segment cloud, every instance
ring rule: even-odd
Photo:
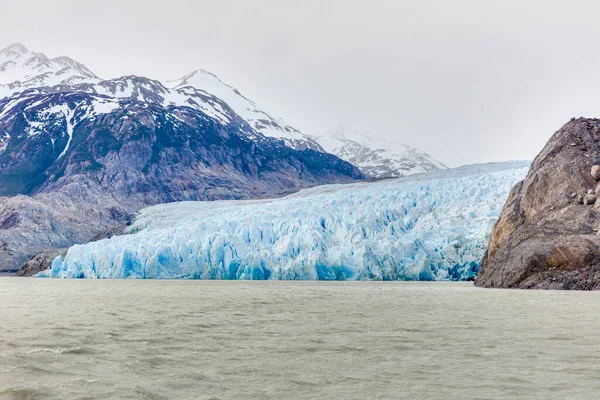
[[[469,1],[304,0],[206,1],[160,1],[106,0],[100,3],[60,0],[49,2],[35,1],[3,7],[3,46],[17,41],[51,56],[68,55],[86,64],[97,74],[107,78],[134,73],[160,79],[175,78],[197,68],[209,69],[269,110],[309,133],[320,133],[345,122],[424,149],[446,164],[455,165],[477,162],[533,158],[553,132],[573,116],[598,115],[600,56],[595,49],[600,35],[596,17],[600,5],[590,1]]]

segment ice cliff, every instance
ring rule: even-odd
[[[321,186],[280,199],[249,201],[188,202],[159,205],[143,209],[125,235],[70,248],[65,258],[57,257],[50,269],[38,275],[43,277],[64,278],[226,279],[319,280],[465,280],[473,278],[486,251],[489,234],[501,211],[511,188],[527,174],[529,162],[510,162],[495,164],[477,165],[373,183]]]

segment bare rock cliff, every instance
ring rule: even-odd
[[[579,118],[568,123],[555,134],[535,160],[525,180],[513,188],[501,215],[490,237],[488,252],[482,263],[476,282],[477,286],[493,288],[519,288],[589,290],[600,289],[600,237],[598,233],[600,222],[600,201],[596,202],[596,195],[600,193],[599,183],[600,175],[594,166],[600,165],[600,120]]]

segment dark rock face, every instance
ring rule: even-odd
[[[231,199],[279,195],[317,184],[349,181],[362,178],[361,173],[350,164],[332,155],[310,150],[295,151],[277,140],[264,137],[258,141],[248,139],[248,133],[253,130],[240,118],[230,113],[232,122],[225,125],[195,109],[182,107],[165,107],[132,101],[122,101],[119,108],[107,114],[92,114],[89,110],[104,99],[95,95],[75,92],[37,95],[29,95],[0,120],[0,131],[9,134],[4,151],[0,152],[0,196],[32,195],[63,190],[75,196],[81,195],[80,179],[87,179],[117,198],[128,199],[133,198],[143,204],[153,204],[172,201]],[[9,103],[11,99],[0,101],[0,110]],[[49,111],[58,107],[64,110],[53,114]],[[65,133],[72,129],[72,138]]]
[[[0,271],[13,271],[37,253],[87,242],[101,234],[126,223],[132,213],[148,205],[178,201],[240,199],[281,196],[304,188],[322,184],[347,182],[364,178],[359,170],[335,156],[310,149],[296,150],[285,145],[283,141],[265,137],[257,133],[224,103],[217,103],[228,117],[220,119],[191,107],[158,104],[149,100],[123,99],[78,91],[39,92],[30,90],[17,97],[0,100],[0,197],[0,214]]]
[[[64,249],[57,249],[44,252],[38,254],[24,264],[22,268],[20,268],[16,275],[19,276],[31,276],[35,275],[40,272],[50,268],[55,258],[59,256],[64,257],[69,249],[66,248]]]
[[[600,120],[580,118],[569,122],[553,136],[534,162],[526,179],[513,189],[498,222],[491,235],[487,255],[483,261],[476,282],[478,286],[493,288],[520,288],[585,290],[600,289],[600,237],[598,233],[600,222],[600,210],[592,205],[593,194],[598,183],[590,171],[594,165],[600,164]]]
[[[4,197],[0,198],[0,233],[0,272],[15,272],[27,261],[35,255],[53,249],[67,248],[77,243],[85,243],[101,232],[106,232],[116,225],[126,225],[129,219],[128,209],[135,207],[133,203],[121,202],[99,190],[90,186],[82,198],[76,199],[62,193],[49,193],[32,197],[26,196]],[[115,210],[119,210],[119,216],[115,216]]]

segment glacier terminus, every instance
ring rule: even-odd
[[[207,279],[249,280],[468,280],[475,277],[486,250],[488,236],[499,215],[511,188],[526,175],[530,162],[509,162],[469,166],[377,182],[319,186],[283,198],[260,200],[170,203],[149,207],[140,211],[125,235],[71,247],[65,257],[57,257],[49,270],[39,273],[38,277],[68,278]]]

